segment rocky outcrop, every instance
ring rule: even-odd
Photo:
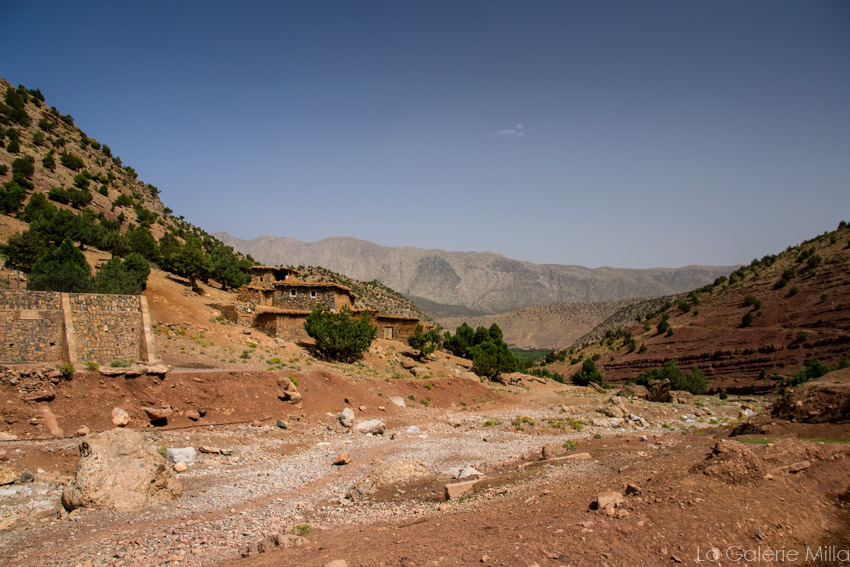
[[[87,435],[80,441],[79,448],[81,457],[73,484],[66,488],[62,496],[62,503],[67,510],[84,507],[122,511],[133,511],[170,500],[182,494],[182,487],[163,457],[150,445],[142,434],[131,430],[117,428],[106,432]]]

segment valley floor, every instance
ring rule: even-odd
[[[6,566],[220,565],[250,567],[272,565],[320,566],[337,558],[351,566],[474,565],[695,565],[720,552],[723,564],[737,564],[725,554],[775,550],[809,552],[809,560],[782,564],[811,564],[824,557],[823,565],[848,564],[833,552],[850,546],[850,516],[846,507],[850,445],[787,439],[758,444],[723,441],[731,424],[760,406],[761,400],[707,398],[687,405],[616,399],[582,388],[526,379],[523,386],[507,387],[459,377],[425,380],[348,377],[318,368],[300,375],[301,408],[277,401],[273,387],[264,389],[245,378],[230,383],[231,400],[274,398],[274,407],[236,405],[230,414],[217,406],[197,427],[163,430],[141,427],[152,445],[166,447],[212,447],[232,450],[229,456],[199,453],[193,466],[178,476],[185,490],[177,500],[138,512],[84,511],[61,513],[58,497],[77,463],[76,439],[6,441],[0,446],[8,467],[35,471],[35,482],[0,490],[0,547]],[[152,385],[123,378],[102,380],[95,373],[75,377],[85,394],[66,394],[107,412],[119,400],[129,406]],[[373,495],[354,500],[345,497],[349,489],[383,464],[405,458],[420,461],[428,473],[411,481],[381,485]],[[166,401],[199,395],[210,373],[171,372],[155,396]],[[443,486],[452,481],[452,469],[472,465],[486,475],[473,492],[446,503]],[[351,406],[358,421],[380,417],[388,427],[384,435],[366,436],[341,426],[336,414]],[[277,547],[275,537],[305,522],[312,528],[298,546]],[[609,512],[589,508],[599,494],[610,489],[624,494],[622,504]],[[590,457],[540,462],[541,447],[565,447],[565,454]],[[630,417],[619,421],[600,412],[619,405]],[[74,411],[59,404],[54,411],[60,424]],[[347,450],[352,463],[334,467],[334,458]],[[258,422],[219,426],[214,423],[252,419]],[[407,403],[401,408],[389,399],[402,397]],[[426,395],[434,402],[426,406],[416,402]],[[276,426],[277,418],[287,421],[287,430]],[[751,566],[778,561],[747,561]]]

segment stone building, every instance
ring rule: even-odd
[[[237,297],[236,317],[240,322],[249,317],[251,325],[274,337],[290,340],[308,338],[303,326],[307,316],[318,305],[334,312],[348,307],[358,317],[368,311],[377,327],[380,338],[401,340],[412,334],[420,320],[415,317],[381,314],[376,311],[355,308],[356,294],[348,287],[334,283],[300,281],[298,270],[269,266],[252,266],[251,271],[252,277],[250,283],[243,287]]]

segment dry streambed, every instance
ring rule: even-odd
[[[556,460],[542,466],[526,466],[541,457],[541,447],[549,447],[549,457],[578,452],[595,437],[645,439],[637,448],[621,452],[642,459],[663,446],[680,442],[684,430],[713,426],[719,417],[736,415],[741,406],[726,404],[704,413],[705,408],[653,404],[598,396],[571,406],[568,398],[561,396],[550,405],[532,404],[519,416],[516,409],[489,410],[486,414],[469,411],[448,415],[418,409],[383,435],[362,435],[341,426],[333,414],[313,423],[293,422],[286,431],[273,426],[238,426],[146,433],[153,447],[216,447],[232,454],[196,453],[194,464],[179,476],[184,488],[180,498],[135,513],[85,509],[66,514],[60,504],[61,488],[71,479],[36,471],[35,482],[5,487],[0,495],[0,541],[10,565],[147,565],[156,564],[209,565],[232,559],[268,540],[267,536],[288,533],[297,524],[309,524],[316,531],[337,526],[411,521],[434,514],[446,513],[443,484],[452,483],[462,468],[471,466],[485,474],[485,480],[451,506],[457,509],[552,481],[553,476],[600,474],[599,459],[623,461],[621,453],[601,451],[591,459]],[[399,461],[416,461],[427,474],[386,483],[376,482],[374,493],[347,498],[353,486]],[[74,440],[43,441],[42,450],[66,455],[74,451]],[[332,464],[342,452],[349,452],[351,463],[338,467]]]

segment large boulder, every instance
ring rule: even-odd
[[[656,380],[649,383],[647,387],[647,400],[653,402],[666,403],[671,401],[670,387],[670,383],[669,379],[664,379],[662,380]]]
[[[182,486],[167,464],[165,458],[150,445],[142,434],[131,430],[117,428],[104,432],[87,435],[80,441],[79,448],[81,459],[78,465],[74,483],[66,488],[62,496],[62,503],[67,510],[84,507],[122,511],[135,511],[151,505],[159,504],[177,497],[182,493]]]

